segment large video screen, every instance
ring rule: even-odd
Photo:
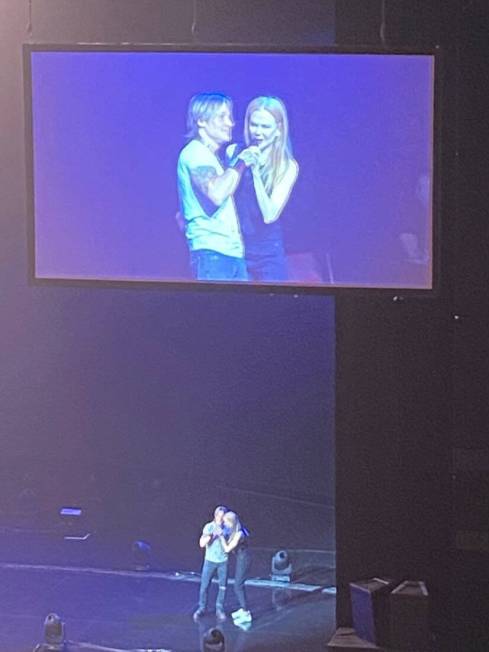
[[[32,270],[36,279],[245,285],[299,288],[377,288],[432,289],[433,282],[434,55],[428,54],[301,52],[123,50],[86,48],[57,49],[32,46],[27,50],[28,130],[31,148]]]

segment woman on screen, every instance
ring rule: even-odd
[[[243,146],[231,145],[228,149],[228,157],[232,164],[244,147],[249,152],[255,153],[253,163],[243,172],[243,176],[234,196],[245,247],[245,255],[248,274],[251,280],[274,282],[286,281],[288,277],[282,229],[279,219],[289,199],[294,185],[298,177],[299,167],[292,154],[289,136],[288,119],[285,105],[280,99],[272,96],[261,96],[252,100],[247,107],[244,126],[244,142]]]

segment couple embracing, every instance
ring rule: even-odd
[[[247,603],[244,585],[250,568],[251,560],[248,544],[249,532],[240,522],[238,515],[234,512],[221,505],[214,510],[213,520],[205,525],[199,540],[199,546],[205,550],[199,596],[199,606],[193,617],[196,622],[206,613],[208,594],[213,577],[217,574],[218,586],[218,592],[216,602],[216,616],[218,621],[223,622],[226,618],[224,606],[230,556],[235,557],[235,569],[234,586],[235,594],[239,604],[239,609],[231,614],[236,625],[250,625],[252,618]]]
[[[192,98],[189,105],[187,121],[189,141],[180,153],[177,166],[180,209],[189,250],[192,275],[198,280],[211,280],[281,282],[288,278],[282,230],[279,218],[289,199],[299,172],[298,164],[293,157],[290,144],[287,112],[284,104],[278,97],[260,96],[251,101],[246,110],[243,132],[243,142],[232,143],[234,122],[232,98],[220,93],[201,93]]]

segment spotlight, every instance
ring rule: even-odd
[[[275,581],[290,582],[292,574],[292,566],[288,552],[284,550],[280,550],[272,557],[271,572],[271,579]]]
[[[225,640],[222,631],[216,628],[210,628],[204,635],[202,640],[203,646],[202,648],[203,652],[225,652]]]
[[[148,571],[151,567],[152,555],[152,551],[151,546],[147,541],[138,540],[132,543],[132,550],[135,567],[136,570],[141,571]]]
[[[35,649],[36,652],[66,652],[65,631],[64,624],[59,616],[54,613],[50,613],[46,618],[44,622],[44,643],[37,645]]]

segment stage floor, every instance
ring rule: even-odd
[[[202,634],[217,623],[212,615],[206,616],[198,626],[190,618],[197,602],[198,576],[185,574],[105,570],[100,568],[60,567],[52,565],[31,565],[23,563],[2,563],[0,567],[0,652],[32,652],[35,644],[42,641],[42,625],[47,613],[56,612],[65,622],[67,640],[89,644],[84,650],[169,650],[179,652],[196,652],[200,650]],[[265,582],[256,582],[247,588],[250,605],[255,620],[248,632],[240,629],[229,620],[221,626],[226,642],[226,652],[256,651],[267,652],[322,652],[335,628],[335,591],[322,590],[276,588]],[[235,609],[233,589],[230,585],[227,597],[227,611]],[[212,586],[211,601],[217,589]]]

